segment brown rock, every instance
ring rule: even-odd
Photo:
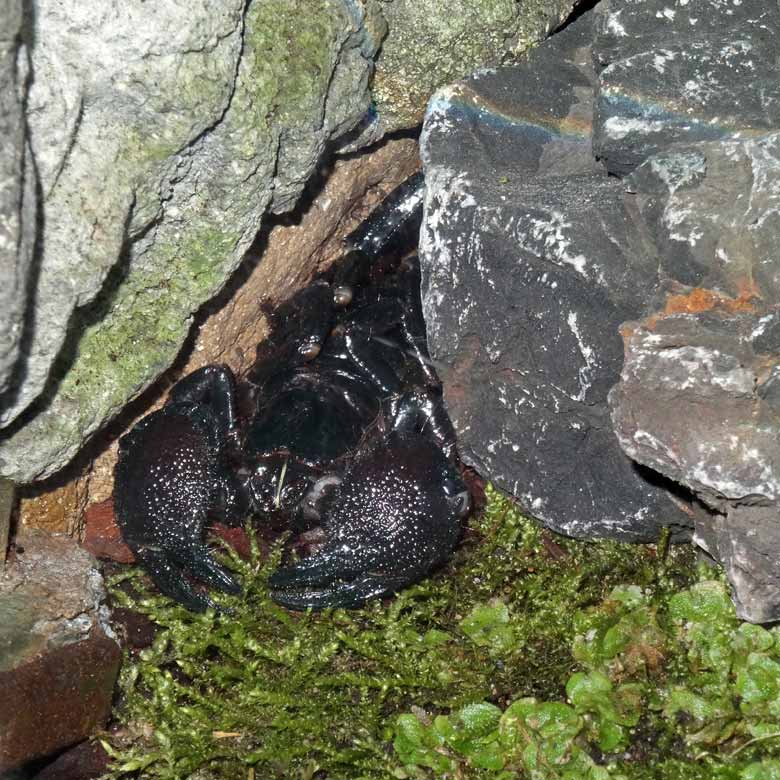
[[[99,558],[113,560],[120,563],[133,563],[135,558],[132,552],[122,539],[121,532],[116,522],[114,512],[113,497],[99,503],[91,504],[85,513],[83,547],[93,555]]]
[[[102,604],[105,594],[101,576],[92,557],[69,537],[23,528],[16,538],[15,553],[0,571],[0,753],[0,772],[66,747],[87,737],[109,712],[112,691],[120,660],[120,649],[104,625]]]
[[[4,693],[0,699],[0,770],[7,770],[52,753],[89,736],[109,716],[113,689],[121,659],[119,647],[100,630],[96,628],[86,640],[50,651],[15,669],[0,673],[0,689]]]
[[[35,775],[33,780],[90,780],[101,777],[106,771],[110,758],[99,742],[84,741],[67,750]]]
[[[131,609],[119,607],[112,610],[111,619],[112,625],[119,635],[121,639],[122,646],[132,651],[138,651],[151,645],[157,632],[157,626],[145,615]]]
[[[43,493],[38,485],[27,490],[33,491],[21,496],[19,510],[19,526],[40,529],[55,533],[66,533],[73,536],[79,533],[87,500],[87,494],[82,482],[77,481],[53,488],[43,488]]]

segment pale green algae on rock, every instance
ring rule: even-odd
[[[65,377],[38,402],[25,426],[0,442],[0,473],[19,482],[48,476],[73,457],[83,441],[171,364],[186,337],[194,312],[220,289],[255,237],[264,212],[291,209],[328,142],[351,128],[365,113],[369,103],[368,82],[382,26],[366,31],[360,6],[347,0],[256,0],[221,35],[237,37],[233,49],[226,56],[210,57],[223,44],[218,34],[204,51],[167,62],[148,74],[141,67],[134,78],[160,78],[156,93],[132,111],[128,127],[106,129],[105,141],[113,150],[102,170],[93,168],[88,182],[82,172],[69,181],[67,161],[60,177],[71,189],[83,188],[61,207],[94,208],[90,253],[102,253],[100,278],[108,277],[96,300],[76,312],[69,324],[70,340],[54,372]],[[71,269],[76,276],[92,272],[85,265]],[[84,155],[77,133],[73,155]]]
[[[435,90],[447,83],[459,80],[478,68],[497,65],[507,57],[517,56],[541,40],[568,16],[575,4],[570,0],[531,0],[527,2],[512,0],[451,0],[445,3],[435,0],[391,0],[381,5],[388,22],[389,33],[378,56],[373,92],[380,126],[383,132],[420,124],[428,100]]]

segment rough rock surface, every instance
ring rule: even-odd
[[[610,395],[615,430],[625,451],[635,460],[688,487],[714,515],[696,514],[696,542],[723,563],[731,583],[738,611],[742,618],[758,622],[780,618],[780,521],[780,452],[780,425],[776,398],[780,357],[780,263],[776,250],[780,228],[780,133],[752,139],[709,142],[675,147],[648,159],[628,179],[649,236],[659,250],[664,270],[694,288],[691,292],[668,297],[663,316],[653,315],[624,329],[625,363],[619,384]]]
[[[712,309],[694,313],[676,313],[625,326],[626,359],[619,384],[611,393],[614,427],[625,451],[635,460],[689,487],[714,514],[698,521],[694,541],[723,563],[730,576],[739,617],[755,622],[774,620],[780,615],[780,567],[776,561],[780,539],[779,515],[780,485],[780,439],[777,432],[780,415],[780,360],[777,337],[780,326],[780,306],[762,316],[750,311],[735,311],[730,299],[722,299]],[[774,329],[774,338],[766,340]]]
[[[694,525],[694,540],[724,564],[741,617],[758,622],[780,619],[780,452],[780,418],[775,407],[780,359],[780,259],[780,97],[773,68],[779,53],[777,4],[730,0],[681,0],[669,3],[608,0],[538,48],[522,67],[479,74],[435,96],[426,119],[422,151],[429,185],[421,249],[432,352],[443,365],[446,398],[461,437],[465,458],[513,492],[529,512],[565,533],[642,538],[664,524]],[[625,366],[618,351],[624,336]],[[620,446],[633,461],[620,461]],[[593,123],[587,109],[596,102]]]
[[[625,174],[653,153],[673,143],[754,136],[780,129],[780,83],[777,78],[776,61],[779,53],[780,15],[777,3],[760,0],[610,0],[598,4],[596,14],[600,33],[595,45],[596,61],[604,66],[599,75],[594,128],[594,151],[612,173]]]
[[[383,133],[416,125],[422,121],[427,100],[439,86],[464,77],[478,67],[498,64],[508,57],[515,57],[545,37],[567,18],[575,4],[574,0],[527,0],[521,3],[510,0],[453,0],[444,4],[438,0],[395,0],[382,6],[390,32],[378,56],[372,93],[375,101],[375,120],[364,137],[377,137]]]
[[[109,714],[113,689],[120,662],[120,648],[107,625],[102,580],[92,558],[70,538],[29,531],[17,537],[15,556],[0,573],[0,712],[0,772],[49,754],[85,738]]]
[[[780,262],[776,256],[780,231],[780,132],[755,138],[677,145],[650,158],[627,178],[626,185],[636,202],[644,232],[657,250],[662,271],[667,277],[694,288],[714,289],[733,298],[756,296],[768,303],[780,302]]]
[[[644,312],[648,295],[658,286],[658,265],[653,248],[635,228],[636,213],[619,180],[607,176],[594,162],[590,147],[590,109],[594,75],[590,67],[591,19],[585,17],[537,49],[524,66],[482,72],[435,97],[428,111],[421,146],[428,187],[420,251],[423,267],[423,294],[431,350],[443,376],[446,400],[459,435],[459,449],[465,460],[519,498],[524,508],[554,529],[576,536],[607,535],[626,540],[653,539],[661,525],[686,525],[688,520],[663,489],[645,479],[620,448],[610,424],[606,393],[618,379],[622,358],[619,324]]]
[[[18,356],[27,323],[25,317],[31,268],[35,219],[34,179],[23,108],[27,87],[27,63],[28,51],[20,36],[23,18],[23,3],[18,0],[1,0],[0,5],[0,131],[0,279],[0,406],[12,402],[19,375]]]
[[[19,482],[42,478],[66,463],[88,436],[166,368],[181,347],[195,310],[221,287],[255,237],[264,211],[282,212],[291,209],[328,142],[352,129],[368,109],[368,81],[381,30],[364,26],[364,6],[348,1],[180,2],[102,6],[100,10],[69,0],[38,3],[32,16],[34,40],[27,114],[43,205],[40,267],[36,282],[35,326],[25,345],[24,384],[0,414],[5,430],[0,446],[0,473]]]
[[[15,492],[13,483],[8,480],[0,479],[0,566],[5,561],[10,533],[12,511],[14,506]]]

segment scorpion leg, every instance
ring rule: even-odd
[[[347,251],[341,262],[334,281],[337,290],[350,292],[340,292],[337,301],[351,299],[351,289],[353,285],[362,283],[369,278],[372,267],[380,260],[397,259],[417,245],[421,223],[425,190],[423,173],[418,171],[393,190],[344,241]]]
[[[422,219],[422,213],[425,188],[423,172],[419,171],[408,178],[388,195],[360,226],[347,237],[346,242],[347,246],[363,255],[371,261],[392,252],[405,252],[413,239],[415,245]]]

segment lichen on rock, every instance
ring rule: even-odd
[[[44,240],[37,291],[36,329],[28,348],[27,376],[13,406],[3,410],[5,429],[0,445],[0,474],[21,482],[44,478],[67,463],[87,438],[171,364],[186,337],[194,312],[220,289],[250,246],[266,210],[283,211],[292,207],[327,144],[357,123],[369,106],[368,81],[381,29],[364,27],[364,7],[350,2],[275,2],[167,4],[164,9],[141,4],[95,14],[76,3],[41,4],[33,20],[38,41],[33,60],[34,87],[30,94],[32,139],[44,196]],[[27,408],[23,421],[11,422]]]

